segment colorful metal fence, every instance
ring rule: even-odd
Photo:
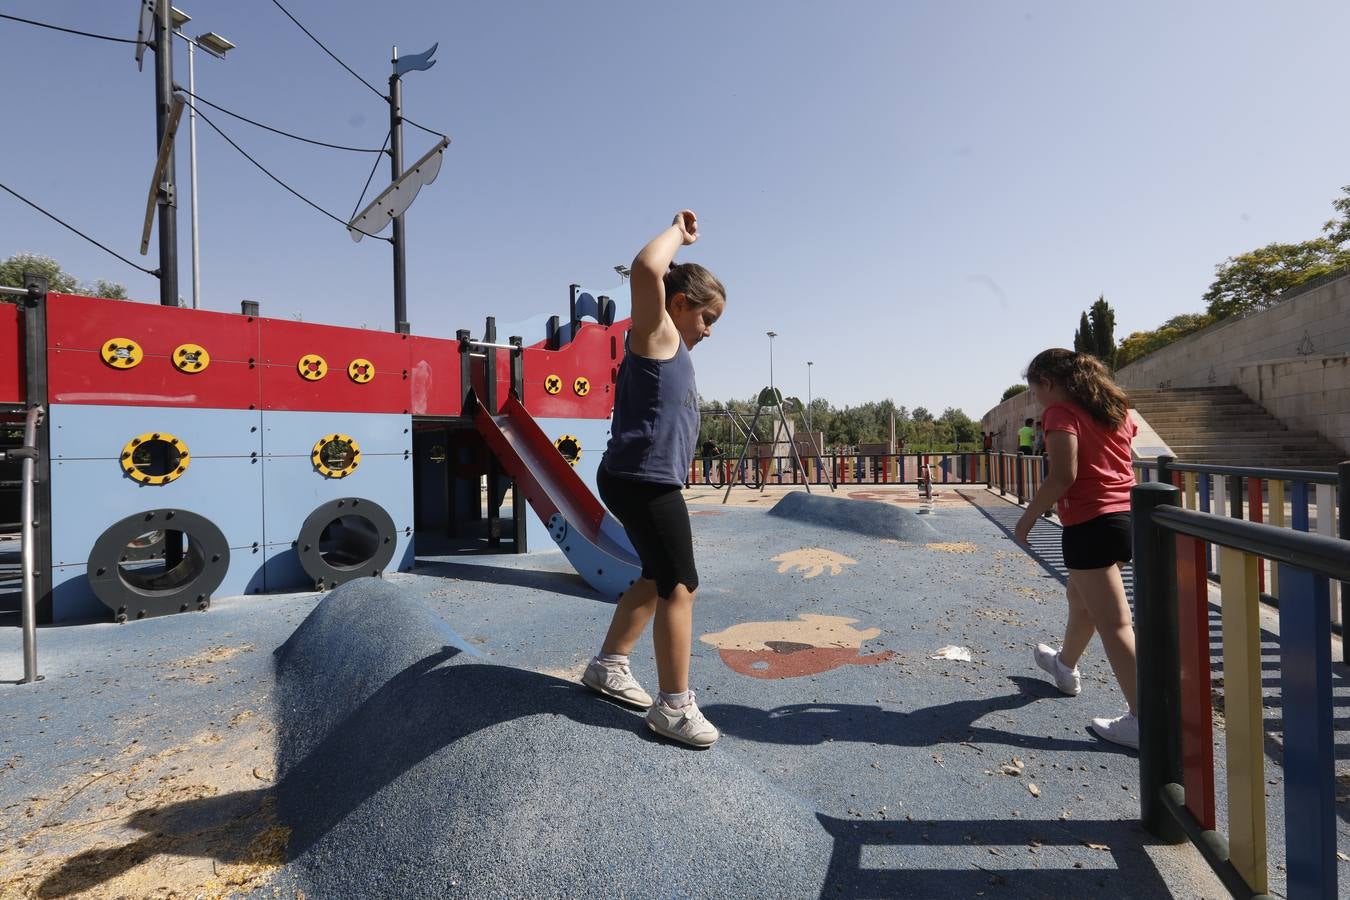
[[[686,486],[706,485],[723,488],[729,481],[756,489],[768,485],[800,485],[921,484],[930,479],[933,484],[990,484],[991,455],[980,452],[953,452],[948,453],[892,454],[869,454],[835,453],[802,457],[802,466],[791,456],[747,458],[738,465],[735,459],[724,457],[697,457],[692,461],[686,480]]]
[[[1180,487],[1182,508],[1331,537],[1350,539],[1350,462],[1342,462],[1335,472],[1270,468],[1230,467],[1176,462],[1172,457],[1163,456],[1156,459],[1135,461],[1136,475],[1140,481],[1160,481]],[[1279,567],[1263,559],[1256,562],[1257,590],[1262,600],[1277,606],[1285,599],[1302,600],[1303,585],[1284,585]],[[1350,592],[1344,584],[1330,583],[1329,621],[1332,629],[1344,635],[1344,625],[1350,617]],[[1221,581],[1223,577],[1220,550],[1205,546],[1202,566],[1209,579]],[[1342,662],[1350,662],[1350,646],[1343,643]]]
[[[1141,821],[1150,832],[1171,842],[1192,841],[1235,897],[1265,896],[1268,889],[1266,782],[1262,708],[1259,562],[1271,561],[1286,592],[1279,609],[1286,868],[1289,898],[1337,897],[1335,798],[1329,580],[1350,580],[1350,541],[1181,507],[1182,491],[1170,483],[1137,484],[1132,493],[1140,735]],[[1227,834],[1220,834],[1216,821],[1207,547],[1217,548],[1221,578],[1221,630],[1226,748]]]

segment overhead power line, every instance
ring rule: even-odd
[[[181,86],[175,85],[176,90],[204,104],[225,114],[265,130],[302,142],[333,149],[354,152],[376,154],[382,154],[384,149],[378,149],[354,147],[303,137],[266,124],[234,112],[197,95]]]
[[[143,42],[133,38],[124,38],[88,32],[64,27],[12,15],[0,13],[0,19],[10,20],[66,33],[92,38],[116,42],[136,44]]]
[[[196,113],[218,134],[232,147],[266,175],[283,188],[315,210],[339,223],[345,228],[349,227],[348,222],[342,219],[310,200],[280,179],[255,159],[227,135],[199,109],[194,108]],[[382,241],[390,242],[390,239],[376,235],[359,232]],[[189,101],[188,106],[194,105]]]
[[[0,184],[0,188],[7,192],[32,208],[118,259],[146,274],[157,277],[160,273],[156,270],[146,269],[114,251],[98,241],[90,237],[41,207],[4,184]]]
[[[272,0],[275,6],[279,9],[299,28],[334,60],[378,96],[387,102],[389,98],[384,93],[373,86],[338,57],[329,49],[277,0]]]

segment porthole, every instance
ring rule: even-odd
[[[190,464],[190,454],[186,444],[174,435],[162,432],[152,432],[137,436],[124,445],[119,461],[125,474],[139,483],[149,485],[163,485],[176,480],[186,472]]]

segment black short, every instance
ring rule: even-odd
[[[1130,562],[1132,555],[1131,519],[1129,512],[1107,513],[1077,525],[1065,526],[1062,531],[1062,550],[1065,567],[1071,570],[1103,569],[1118,562]]]
[[[624,527],[642,562],[642,577],[656,581],[658,597],[668,598],[677,584],[683,584],[691,593],[698,588],[698,575],[695,567],[689,515],[680,486],[655,483],[619,477],[609,472],[602,463],[596,475],[600,498]]]

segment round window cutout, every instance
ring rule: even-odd
[[[579,439],[572,435],[563,435],[554,441],[554,445],[571,466],[576,466],[582,455],[582,449]]]
[[[352,437],[342,434],[331,434],[320,439],[313,447],[311,458],[318,473],[330,478],[342,478],[352,473],[359,464],[361,451],[358,444]]]
[[[121,467],[128,476],[142,484],[161,485],[174,481],[186,472],[191,461],[187,446],[175,436],[165,433],[148,433],[134,438],[124,446],[120,459]]]
[[[343,570],[365,567],[375,557],[381,546],[381,538],[377,528],[371,520],[359,514],[349,514],[334,519],[323,528],[319,542],[319,554],[325,563],[336,569]]]
[[[200,577],[204,570],[204,554],[199,543],[185,532],[169,530],[154,530],[145,532],[129,541],[119,558],[118,573],[125,584],[136,590],[153,595],[177,590]]]

